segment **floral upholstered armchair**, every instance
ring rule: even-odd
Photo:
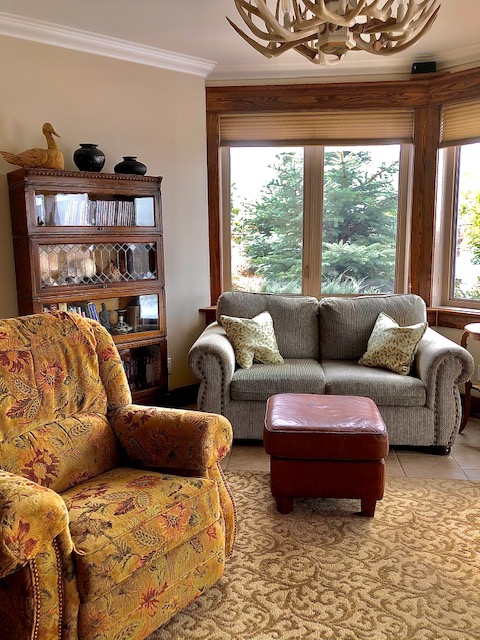
[[[0,637],[4,640],[142,639],[217,581],[223,573],[225,557],[232,548],[235,527],[233,502],[218,463],[231,447],[231,424],[222,416],[191,411],[134,406],[119,355],[109,333],[101,325],[72,313],[54,312],[0,321]]]

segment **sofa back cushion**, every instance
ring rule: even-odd
[[[108,395],[102,379],[102,369],[111,371],[119,357],[110,336],[110,344],[115,351],[97,353],[98,346],[93,323],[75,314],[59,312],[52,314],[47,313],[0,321],[0,468],[25,477],[59,492],[116,466],[119,460],[119,448],[107,417]],[[115,375],[117,387],[122,386],[122,379]],[[98,360],[104,358],[100,369]]]
[[[357,360],[366,352],[368,341],[378,316],[381,311],[393,318],[400,326],[407,326],[426,321],[426,305],[421,297],[411,294],[367,296],[351,298],[325,298],[321,300],[319,308],[320,348],[320,356],[322,360],[338,359],[345,360]]]
[[[303,296],[290,296],[243,292],[226,292],[220,296],[217,305],[217,321],[223,315],[246,318],[252,318],[265,311],[269,312],[272,317],[276,339],[280,353],[285,358],[311,358],[318,359],[319,355],[318,312],[318,302],[316,298]]]

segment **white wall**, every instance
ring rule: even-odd
[[[0,36],[0,149],[15,152],[46,145],[40,128],[48,120],[61,136],[59,143],[66,159],[66,170],[77,170],[71,157],[81,142],[96,142],[108,158],[103,171],[110,172],[123,155],[135,155],[148,166],[148,175],[162,175],[167,306],[168,348],[172,363],[172,374],[169,379],[170,389],[195,381],[188,372],[187,351],[204,326],[204,318],[197,309],[209,304],[209,282],[204,79],[199,77]],[[16,290],[6,174],[16,168],[0,158],[0,272],[1,276],[0,317],[17,316]]]

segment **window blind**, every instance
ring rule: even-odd
[[[451,146],[471,142],[476,142],[480,141],[480,99],[474,101],[445,105],[442,111],[441,146]]]
[[[358,110],[346,111],[332,110],[319,112],[243,114],[228,114],[220,116],[220,146],[253,146],[267,144],[298,146],[326,144],[358,144],[375,142],[380,143],[404,143],[413,141],[414,119],[414,110]]]

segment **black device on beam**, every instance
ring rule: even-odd
[[[429,61],[427,62],[413,62],[411,71],[412,75],[419,74],[428,73],[432,73],[436,72],[436,61]]]

